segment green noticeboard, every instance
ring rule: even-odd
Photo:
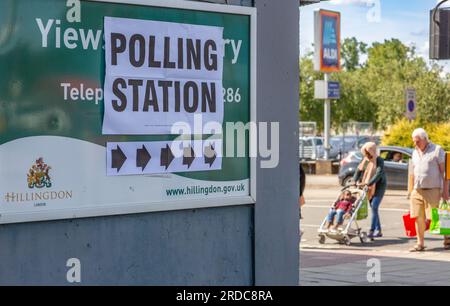
[[[0,223],[20,222],[201,207],[254,203],[252,166],[249,156],[248,132],[244,133],[245,155],[228,154],[230,143],[224,139],[233,139],[234,152],[239,148],[238,133],[226,128],[229,123],[241,128],[252,121],[255,107],[255,9],[190,2],[171,4],[164,1],[121,1],[1,0],[0,6]],[[113,177],[107,175],[107,144],[133,142],[158,143],[174,141],[180,135],[103,135],[102,130],[104,115],[105,50],[104,45],[104,17],[164,22],[223,28],[224,49],[222,82],[223,92],[223,141],[221,167],[213,171],[180,172],[145,175],[129,175]],[[193,140],[217,139],[217,135],[196,134],[189,137]]]

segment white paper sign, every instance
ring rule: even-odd
[[[105,35],[105,67],[104,100],[105,110],[102,134],[177,134],[176,127],[189,125],[194,131],[194,114],[201,114],[203,125],[213,121],[222,124],[223,114],[222,82],[224,49],[223,28],[218,27],[121,18],[105,17],[104,23]]]

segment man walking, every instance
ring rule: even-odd
[[[445,151],[438,145],[431,143],[425,130],[420,127],[413,132],[412,137],[415,147],[412,157],[414,179],[413,183],[414,189],[411,195],[411,217],[416,219],[417,245],[409,251],[414,252],[425,251],[424,239],[426,224],[426,219],[431,219],[431,208],[437,208],[441,198],[447,201],[449,197],[449,183],[445,176]],[[450,246],[448,243],[449,237],[445,237],[444,246],[447,250]]]

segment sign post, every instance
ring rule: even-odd
[[[324,104],[324,140],[325,154],[324,159],[329,160],[330,144],[331,111],[330,98],[335,98],[335,91],[332,90],[330,96],[329,84],[335,85],[336,83],[329,82],[329,74],[333,72],[340,72],[340,13],[331,11],[321,10],[315,12],[315,54],[314,67],[316,71],[324,72],[324,81],[327,87],[327,92]]]
[[[324,159],[327,160],[329,159],[330,145],[330,135],[331,115],[331,103],[327,96],[327,99],[325,99],[324,106],[324,155]],[[328,83],[329,75],[328,73],[325,73],[324,78],[325,82]]]

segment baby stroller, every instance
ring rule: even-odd
[[[342,227],[335,231],[328,230],[325,226],[327,222],[327,216],[323,221],[318,230],[319,236],[319,243],[324,244],[327,238],[333,239],[348,246],[352,244],[350,240],[358,236],[362,244],[368,241],[367,233],[363,231],[357,222],[367,218],[368,214],[368,187],[364,187],[362,190],[351,186],[347,186],[342,189],[340,194],[347,189],[351,192],[355,200],[352,205],[351,216],[346,225],[345,221]],[[332,207],[334,207],[334,202]]]

